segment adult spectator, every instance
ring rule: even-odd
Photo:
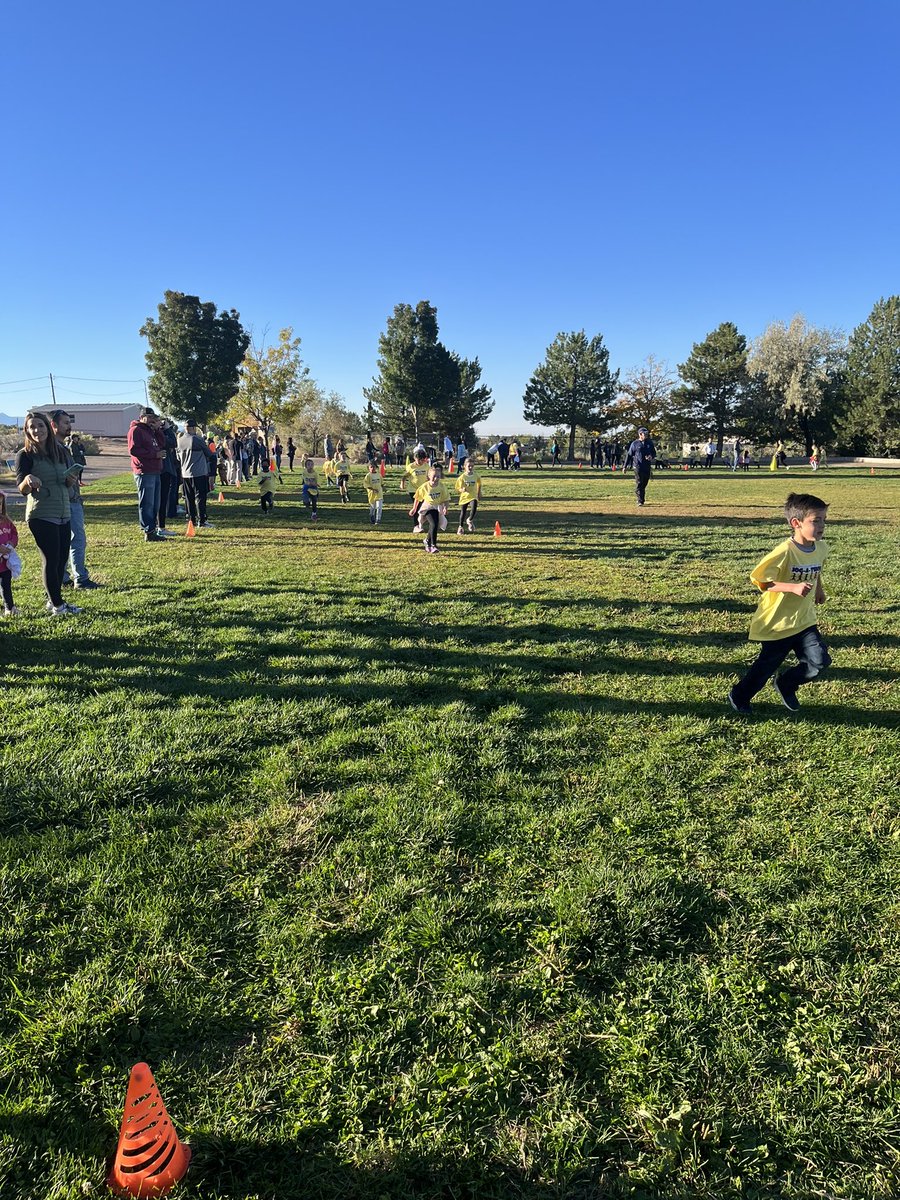
[[[71,539],[70,548],[63,574],[63,586],[73,585],[77,589],[89,590],[100,586],[90,578],[85,562],[86,539],[83,502],[81,492],[80,472],[68,476],[69,490]],[[71,438],[72,415],[58,408],[49,414],[52,431],[59,445],[66,464],[84,466],[84,453],[79,442],[74,448],[80,452],[81,461],[76,460],[74,451],[65,445],[65,439]]]
[[[739,439],[735,438],[732,453],[732,471],[735,473],[742,464],[743,452],[743,448]]]
[[[503,471],[509,469],[509,461],[510,447],[505,438],[501,438],[497,451],[500,463],[500,467]]]
[[[385,435],[382,445],[382,456],[383,460],[386,465],[393,465],[393,462],[391,452],[391,442],[389,436]]]
[[[334,443],[330,433],[326,433],[324,440],[324,456],[326,461],[332,460],[334,456]]]
[[[261,435],[257,435],[253,440],[253,476],[258,474],[262,465],[267,463],[267,453],[264,439]]]
[[[367,439],[365,445],[365,450],[366,460],[370,467],[374,463],[377,452],[373,441],[371,432],[367,432]]]
[[[241,456],[240,439],[234,430],[225,438],[225,456],[227,464],[227,481],[230,486],[239,486],[241,479]]]
[[[638,431],[638,438],[630,444],[627,454],[625,466],[632,465],[634,469],[637,506],[644,506],[646,486],[651,474],[652,465],[656,457],[656,449],[647,428],[641,427]]]
[[[454,453],[454,447],[452,438],[449,433],[444,435],[443,443],[445,464],[448,464]]]
[[[181,469],[186,507],[189,519],[200,528],[213,528],[207,519],[207,500],[209,493],[209,454],[207,446],[202,437],[198,436],[196,421],[191,419],[186,422],[185,431],[177,438],[177,453]]]
[[[551,460],[551,466],[559,465],[560,461],[560,453],[557,439],[554,439],[550,446]]]
[[[406,448],[405,440],[402,434],[395,437],[394,446],[395,457],[397,465],[403,465]]]
[[[15,464],[16,481],[20,492],[27,500],[25,520],[41,554],[43,583],[47,596],[47,607],[53,617],[61,617],[81,611],[76,606],[66,604],[62,597],[62,579],[71,548],[69,481],[79,473],[78,468],[64,452],[53,432],[49,418],[44,413],[27,413],[24,423],[24,448],[18,452]]]
[[[277,434],[275,437],[273,449],[273,454],[276,466],[276,470],[280,475],[281,471],[281,463],[283,452],[283,447],[279,437]]]
[[[596,466],[597,456],[597,442],[592,438],[589,444],[590,465],[592,469]]]
[[[294,470],[294,461],[296,454],[296,446],[291,436],[289,436],[287,442],[286,450],[288,459],[289,469],[292,473]]]
[[[704,468],[707,469],[712,467],[717,451],[717,445],[715,441],[710,439],[705,446],[704,450],[705,456]]]
[[[164,440],[165,455],[160,474],[160,492],[158,518],[158,535],[163,538],[178,536],[173,532],[166,529],[168,517],[177,515],[177,498],[179,482],[176,452],[177,446],[177,436],[174,424],[167,419],[161,419],[160,426]]]
[[[131,422],[127,440],[138,497],[139,522],[146,541],[151,542],[162,540],[157,532],[162,464],[166,456],[165,445],[160,419],[151,407],[142,408],[140,418]]]
[[[467,447],[465,441],[465,434],[459,436],[458,444],[456,449],[457,469],[461,471],[468,454]]]
[[[488,468],[494,468],[496,465],[496,457],[499,451],[499,442],[488,447],[486,453],[486,464]]]

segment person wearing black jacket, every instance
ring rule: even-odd
[[[627,453],[625,467],[632,466],[634,470],[637,506],[644,506],[646,486],[651,474],[652,465],[656,457],[656,449],[647,428],[641,427],[638,431],[638,439],[632,442]]]

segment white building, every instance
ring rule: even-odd
[[[143,405],[133,403],[106,403],[74,404],[66,402],[58,404],[43,404],[36,406],[34,410],[46,413],[62,408],[73,416],[73,429],[86,434],[103,437],[127,437],[131,422],[139,418]]]

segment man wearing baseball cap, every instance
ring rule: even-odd
[[[638,508],[644,506],[645,500],[645,490],[651,474],[652,465],[656,457],[656,449],[646,427],[640,427],[638,431],[638,439],[632,442],[627,453],[626,463],[630,462],[634,469],[635,481],[635,490]]]

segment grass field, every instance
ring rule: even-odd
[[[629,481],[576,469],[488,473],[477,535],[444,534],[442,554],[424,555],[389,474],[384,526],[371,529],[358,481],[349,508],[326,496],[319,527],[310,527],[289,479],[272,518],[262,519],[247,488],[212,507],[213,532],[152,546],[139,540],[132,481],[118,477],[88,489],[89,565],[106,587],[85,596],[82,616],[55,624],[42,615],[36,550],[20,520],[25,568],[15,591],[23,616],[0,627],[0,914],[0,1196],[59,1200],[102,1193],[105,1158],[114,1149],[129,1066],[146,1059],[195,1161],[178,1196],[223,1198],[642,1197],[890,1197],[900,1194],[900,681],[900,478],[842,471],[660,474],[637,513]],[[836,664],[793,718],[769,689],[746,721],[724,705],[733,676],[749,661],[750,568],[786,531],[778,511],[789,488],[801,485],[831,501],[822,625]]]

